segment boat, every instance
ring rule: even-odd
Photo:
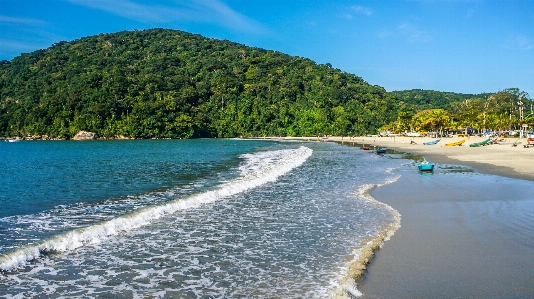
[[[370,146],[368,145],[363,145],[362,148],[364,150],[370,150]]]
[[[376,152],[377,154],[386,153],[386,149],[384,148],[380,148],[376,150]]]
[[[6,142],[19,142],[20,140],[19,139],[11,138],[9,139],[5,139]]]
[[[433,145],[438,143],[441,139],[437,139],[438,140],[428,141],[430,142],[425,142],[422,144],[427,145]]]
[[[472,147],[475,147],[484,146],[488,144],[491,140],[490,138],[489,138],[485,140],[480,142],[473,143],[468,146]]]
[[[460,146],[464,143],[465,143],[466,140],[464,140],[466,139],[455,142],[445,144],[445,146]]]
[[[418,166],[419,171],[433,171],[434,167],[434,165],[433,163],[429,163],[426,159],[423,159],[423,160]]]

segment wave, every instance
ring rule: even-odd
[[[53,237],[36,244],[31,244],[0,256],[0,271],[13,271],[26,265],[31,261],[47,253],[62,252],[70,251],[83,246],[97,244],[110,237],[121,233],[130,231],[149,224],[153,221],[181,210],[190,209],[215,202],[230,196],[238,194],[276,180],[293,169],[301,165],[312,155],[313,151],[309,148],[302,146],[296,149],[289,149],[263,152],[241,155],[244,161],[239,168],[240,176],[234,179],[219,185],[216,189],[190,196],[184,199],[177,199],[165,204],[144,208],[130,214],[122,216],[94,225],[84,228],[76,229]]]
[[[389,240],[400,227],[401,217],[400,213],[388,205],[378,201],[371,196],[369,192],[375,188],[396,182],[401,175],[398,175],[380,184],[367,184],[360,187],[356,192],[356,196],[366,199],[373,204],[383,207],[393,215],[393,222],[383,227],[380,233],[373,237],[365,241],[363,246],[354,250],[352,254],[354,257],[344,269],[344,274],[339,283],[333,290],[330,296],[332,298],[350,298],[359,297],[363,295],[358,289],[356,281],[364,275],[367,265],[373,257],[375,251],[382,246],[385,241]],[[386,172],[391,173],[392,169],[387,169]]]

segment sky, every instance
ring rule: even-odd
[[[0,60],[10,60],[21,54],[47,48],[56,43],[104,33],[155,28],[166,28],[179,30],[307,58],[321,64],[329,63],[334,67],[361,77],[370,84],[384,87],[387,91],[419,89],[475,94],[486,92],[496,92],[509,88],[517,88],[528,93],[530,98],[534,100],[534,0],[377,0],[373,1],[343,0],[0,0]]]

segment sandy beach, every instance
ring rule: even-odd
[[[510,146],[516,139],[509,139],[503,144],[497,144],[480,147],[469,147],[470,143],[483,141],[484,137],[470,137],[463,146],[445,147],[446,143],[454,142],[464,138],[444,138],[436,145],[422,145],[434,138],[382,137],[330,137],[319,142],[334,141],[357,146],[364,144],[371,146],[371,150],[382,147],[421,156],[437,164],[434,173],[418,173],[416,161],[394,171],[401,175],[396,182],[372,190],[369,194],[379,201],[388,204],[401,214],[401,227],[375,254],[358,286],[364,298],[534,298],[534,204],[534,148],[524,148],[521,144],[516,147]],[[290,138],[313,141],[318,138]]]
[[[511,146],[518,138],[506,138],[505,144],[496,144],[478,147],[469,147],[469,144],[488,139],[483,137],[457,138],[442,138],[438,144],[434,145],[423,145],[424,142],[435,140],[437,138],[423,137],[356,137],[352,138],[348,137],[328,137],[327,139],[312,137],[290,137],[286,139],[332,141],[347,143],[353,142],[359,144],[363,144],[370,145],[372,149],[381,147],[424,156],[427,160],[438,163],[459,164],[471,166],[481,173],[494,174],[509,177],[530,180],[534,180],[534,166],[531,161],[534,161],[534,147],[526,148],[522,147],[527,143],[526,138],[519,139],[523,142],[515,147]],[[466,139],[462,146],[444,146],[447,144]],[[411,144],[412,140],[417,144]]]

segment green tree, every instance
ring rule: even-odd
[[[418,130],[434,131],[439,130],[439,133],[442,134],[444,128],[448,126],[450,121],[450,117],[448,112],[442,109],[428,109],[419,112],[413,116],[412,121],[414,127]]]

